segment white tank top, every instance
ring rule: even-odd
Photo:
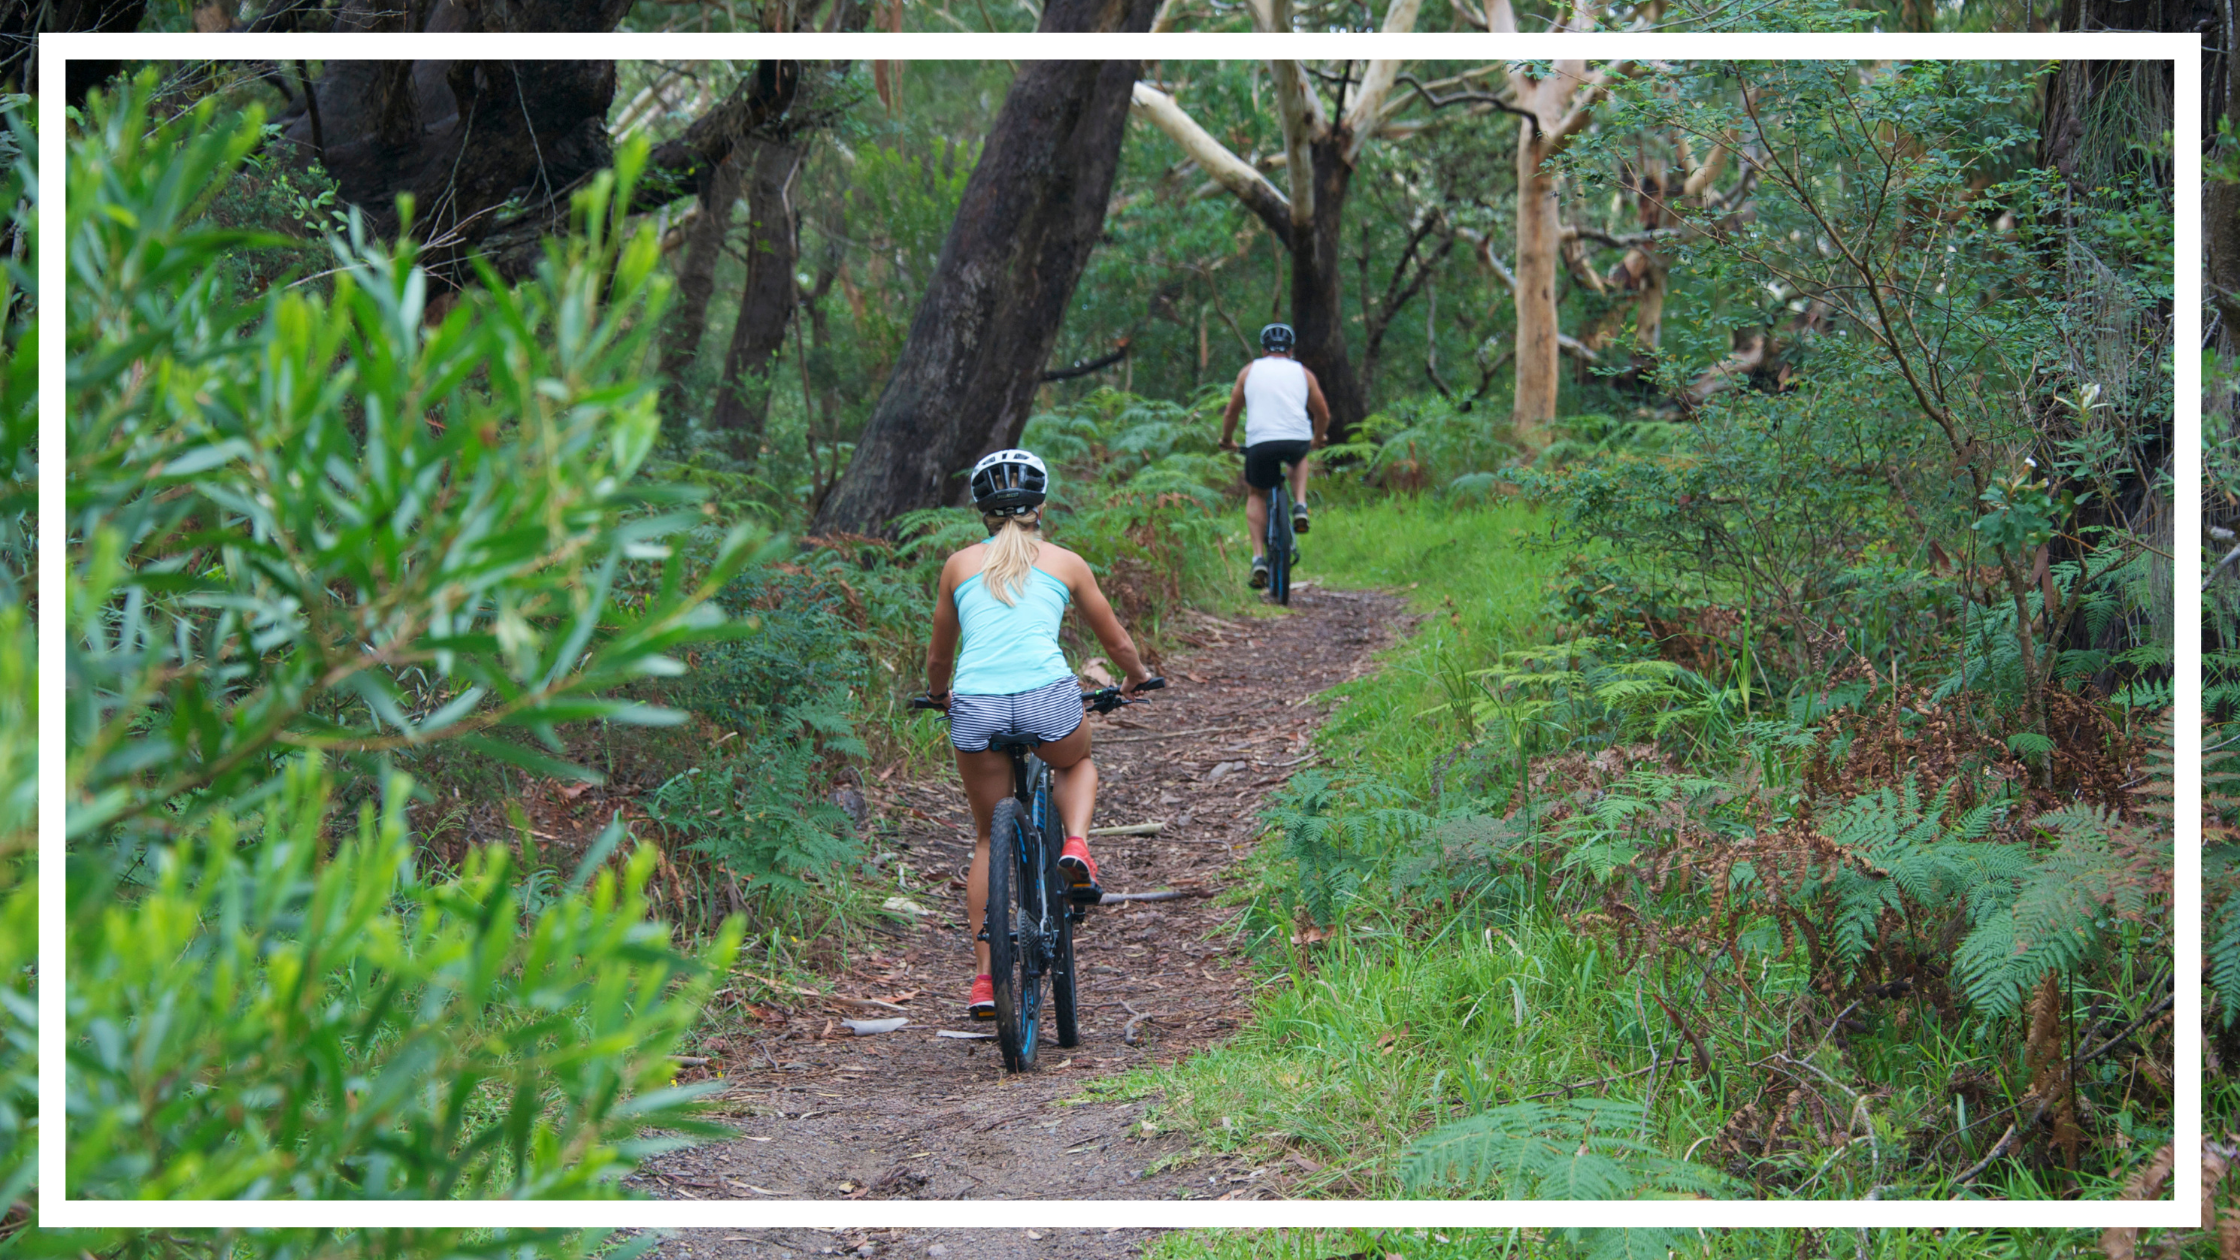
[[[1313,436],[1313,427],[1307,411],[1308,389],[1306,370],[1301,363],[1288,358],[1263,357],[1252,362],[1246,376],[1244,390],[1246,407],[1245,446],[1274,441],[1310,441]]]

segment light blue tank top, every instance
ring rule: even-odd
[[[962,632],[962,642],[951,688],[958,693],[980,695],[1012,695],[1073,677],[1058,642],[1058,630],[1071,595],[1065,583],[1039,568],[1033,568],[1014,605],[1005,605],[990,594],[978,573],[958,584],[954,594]]]

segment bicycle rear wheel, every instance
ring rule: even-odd
[[[1286,480],[1279,480],[1270,497],[1266,539],[1266,552],[1269,568],[1269,591],[1272,598],[1286,606],[1289,602],[1291,569],[1294,557],[1293,534],[1291,522],[1291,502]]]
[[[1033,1068],[1040,1003],[1040,967],[1035,963],[1039,933],[1028,907],[1032,883],[1022,879],[1022,857],[1041,848],[1017,799],[999,801],[991,820],[986,931],[990,947],[990,972],[993,981],[997,1038],[1006,1067],[1016,1072]]]
[[[1070,888],[1058,868],[1057,860],[1064,843],[1063,827],[1051,808],[1047,772],[1037,786],[1037,807],[1042,820],[1045,903],[1052,909],[1049,915],[1051,956],[1049,969],[1056,1040],[1059,1047],[1070,1048],[1078,1045],[1076,972],[1073,947],[1074,908]]]

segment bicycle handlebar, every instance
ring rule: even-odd
[[[1100,714],[1107,714],[1125,704],[1142,703],[1140,699],[1130,699],[1121,687],[1108,687],[1083,693],[1083,703],[1089,711]],[[1152,677],[1135,689],[1140,692],[1161,689],[1167,684],[1163,677]]]

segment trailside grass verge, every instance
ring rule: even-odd
[[[1403,886],[1397,856],[1370,855],[1318,923],[1304,912],[1305,874],[1273,828],[1241,867],[1243,912],[1231,929],[1269,972],[1252,1017],[1232,1040],[1173,1065],[1143,1069],[1100,1086],[1101,1093],[1158,1098],[1147,1124],[1187,1130],[1202,1151],[1243,1154],[1280,1173],[1290,1193],[1342,1197],[1639,1197],[1703,1192],[1719,1197],[2114,1197],[2125,1169],[2050,1175],[2017,1161],[1992,1160],[1963,1187],[1951,1176],[1989,1148],[2024,1097],[2001,1043],[1972,1035],[1973,1018],[1947,1023],[1914,997],[1856,1010],[1820,1012],[1802,950],[1787,949],[1769,917],[1744,918],[1736,932],[1742,971],[1721,971],[1729,954],[1647,947],[1622,960],[1615,945],[1585,922],[1599,908],[1572,870],[1566,896],[1551,899],[1547,864],[1491,861],[1444,894]],[[1422,622],[1371,674],[1328,692],[1335,709],[1316,742],[1337,777],[1376,781],[1387,802],[1432,814],[1460,738],[1441,713],[1458,678],[1552,632],[1538,616],[1561,563],[1534,511],[1514,500],[1464,506],[1429,496],[1357,504],[1338,494],[1320,502],[1307,569],[1330,585],[1402,588]],[[1436,1167],[1409,1148],[1439,1126],[1523,1105],[1540,1109],[1458,1166]],[[2168,1138],[2152,1110],[2113,1118],[2138,1162]],[[1648,901],[1630,911],[1652,921],[1670,906]]]

